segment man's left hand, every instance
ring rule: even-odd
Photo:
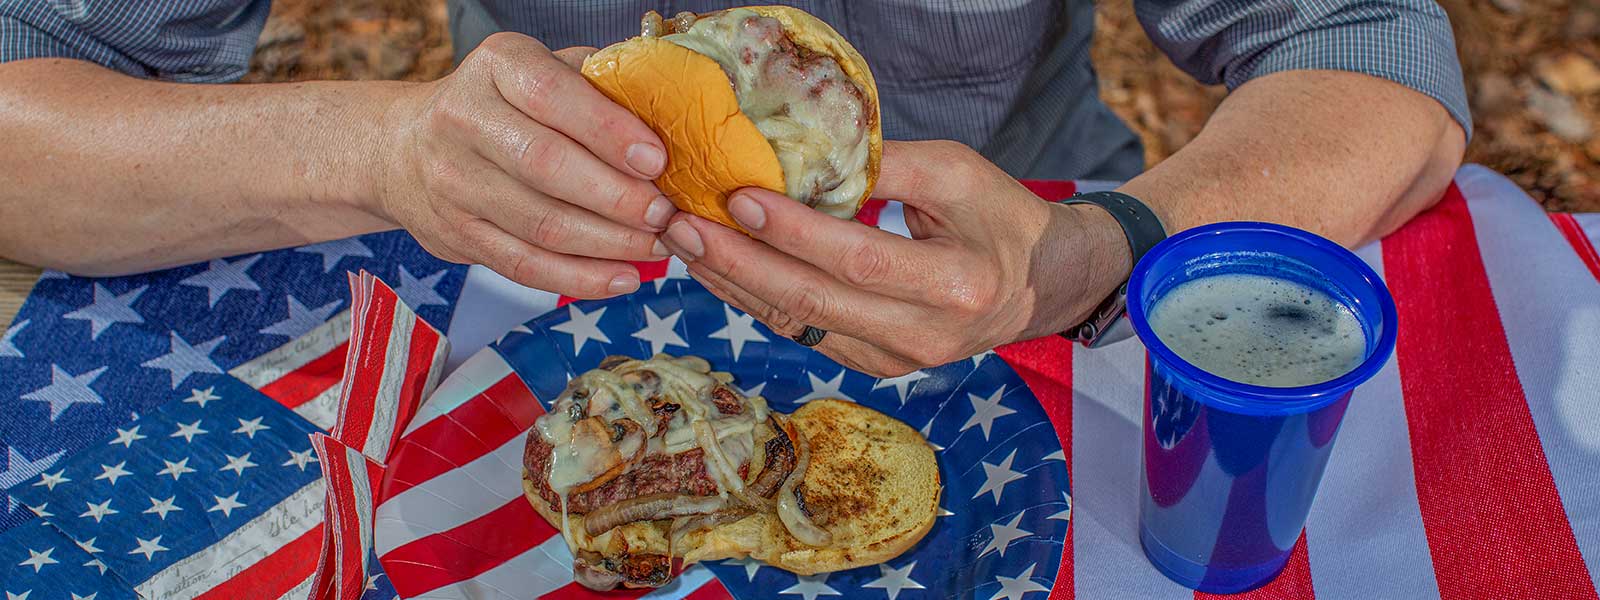
[[[807,325],[829,331],[816,349],[845,365],[876,376],[895,376],[969,357],[1002,344],[1058,332],[1080,321],[1125,278],[1130,268],[1127,244],[1113,219],[1097,208],[1048,204],[966,146],[949,142],[888,142],[875,196],[903,201],[910,239],[856,222],[830,217],[780,194],[760,189],[740,190],[730,198],[730,212],[753,238],[687,213],[678,213],[663,237],[670,250],[688,264],[690,274],[718,296],[786,336],[798,336]]]

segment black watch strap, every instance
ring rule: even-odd
[[[1144,203],[1129,195],[1113,191],[1100,191],[1076,195],[1061,204],[1091,204],[1105,209],[1118,223],[1127,238],[1133,266],[1151,249],[1166,238],[1166,232],[1158,217]],[[1132,329],[1124,327],[1114,331],[1126,312],[1127,285],[1125,281],[1108,298],[1101,302],[1085,322],[1060,335],[1091,347],[1099,346],[1128,337]]]

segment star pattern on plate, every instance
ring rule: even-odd
[[[726,321],[726,325],[708,335],[708,338],[726,340],[730,344],[734,361],[738,361],[746,343],[756,342],[767,343],[771,341],[756,329],[753,315],[740,314],[729,305],[723,304]]]
[[[887,563],[879,564],[881,576],[873,581],[862,584],[862,587],[883,589],[889,600],[896,600],[901,591],[907,589],[926,589],[923,585],[912,579],[911,574],[917,564],[915,560],[900,568],[892,568]]]
[[[223,372],[209,356],[226,339],[220,336],[199,344],[192,345],[181,337],[176,331],[171,331],[169,352],[141,363],[143,367],[168,371],[171,379],[171,387],[175,389],[190,376],[196,373],[219,374]]]
[[[820,596],[833,596],[842,595],[839,591],[827,585],[828,572],[811,576],[798,576],[796,584],[777,593],[781,595],[794,594],[800,595],[804,600],[815,600]]]
[[[1062,495],[1063,501],[1066,505],[1064,509],[1047,517],[1047,519],[1055,520],[1070,521],[1072,510],[1072,499],[1070,494],[1066,491],[1062,491]]]
[[[258,417],[248,420],[241,418],[236,418],[240,425],[230,433],[243,435],[252,440],[257,432],[271,429],[270,426],[262,424],[264,417]]]
[[[673,280],[686,280],[690,279],[686,264],[676,257],[669,258],[666,272],[660,277],[655,278],[652,282],[657,293],[660,293],[665,285]]]
[[[214,308],[223,297],[234,290],[247,291],[260,291],[261,287],[248,275],[247,270],[261,259],[263,255],[259,254],[233,262],[222,259],[213,259],[209,261],[207,269],[182,280],[179,285],[202,288],[207,292],[208,306]]]
[[[891,378],[881,379],[874,383],[872,390],[881,389],[887,387],[894,387],[897,393],[901,405],[903,406],[907,399],[908,391],[915,382],[930,377],[927,373],[921,370],[917,370],[906,374]]]
[[[196,470],[187,466],[189,458],[185,457],[176,462],[163,460],[165,468],[157,472],[158,475],[170,475],[175,482],[180,479],[182,475],[196,472]]]
[[[303,472],[306,468],[308,464],[320,462],[313,454],[313,449],[309,448],[300,452],[290,451],[290,458],[279,465],[281,466],[294,466]]]
[[[236,475],[242,476],[245,469],[260,466],[249,460],[251,453],[247,452],[240,456],[225,455],[228,463],[217,471],[234,471]]]
[[[980,427],[986,441],[988,440],[994,421],[1000,417],[1017,413],[1014,409],[1004,406],[1002,399],[1006,387],[1003,385],[985,398],[971,393],[967,394],[974,413],[961,427],[959,431],[965,431],[976,425]]]
[[[810,371],[806,372],[811,388],[810,392],[795,401],[796,404],[803,404],[813,400],[831,398],[854,402],[851,398],[842,391],[842,385],[846,372],[842,367],[839,372],[827,381],[822,379]]]
[[[1002,598],[1009,600],[1022,600],[1027,593],[1034,592],[1049,592],[1049,588],[1033,580],[1033,572],[1037,566],[1037,562],[1030,565],[1015,577],[1008,577],[1001,575],[996,575],[996,582],[1002,586],[990,600],[998,600]]]
[[[8,447],[6,451],[7,459],[7,466],[0,474],[0,490],[8,488],[39,475],[56,462],[66,451],[62,451],[34,460],[28,460],[16,447]]]
[[[681,346],[687,348],[688,344],[675,330],[677,323],[684,313],[681,309],[663,317],[657,315],[649,306],[644,306],[644,312],[647,323],[645,327],[632,334],[632,337],[649,342],[651,349],[650,355],[661,354],[668,346]]]
[[[64,477],[65,471],[64,469],[53,474],[45,473],[40,476],[40,480],[32,485],[36,487],[43,486],[50,491],[54,491],[56,485],[63,483],[70,482],[71,479]]]
[[[93,518],[97,524],[106,516],[121,513],[117,510],[109,507],[111,500],[107,499],[98,504],[86,502],[87,510],[79,515],[80,518]]]
[[[119,295],[114,293],[99,283],[93,285],[93,301],[88,305],[63,315],[64,319],[84,320],[90,322],[90,339],[95,340],[110,327],[118,323],[143,324],[145,319],[131,306],[149,287],[142,286]]]
[[[608,307],[601,307],[588,314],[578,307],[577,303],[567,304],[570,319],[565,322],[549,327],[550,330],[565,333],[572,336],[574,347],[574,354],[581,354],[586,342],[592,340],[608,344],[613,343],[600,328],[598,324]]]
[[[1017,513],[1007,524],[990,524],[991,539],[979,553],[979,558],[991,552],[998,552],[999,556],[1004,557],[1006,550],[1014,541],[1031,535],[1033,532],[1021,529],[1018,525],[1026,511]]]
[[[985,474],[985,480],[978,492],[974,494],[973,500],[987,493],[992,493],[996,504],[998,505],[1005,487],[1009,483],[1025,478],[1027,474],[1011,470],[1017,452],[1014,448],[1009,455],[998,464],[992,464],[985,462],[980,463]]]

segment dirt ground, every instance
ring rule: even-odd
[[[1452,17],[1477,132],[1467,151],[1467,161],[1481,163],[1513,178],[1551,211],[1600,211],[1600,0],[1440,0]],[[444,0],[346,0],[332,4],[302,0],[275,0],[272,16],[262,35],[248,81],[324,79],[384,79],[429,80],[446,74],[452,66]],[[1143,137],[1150,165],[1163,159],[1194,137],[1223,95],[1221,88],[1200,86],[1177,69],[1152,46],[1134,18],[1130,0],[1101,1],[1093,56],[1101,79],[1101,96]]]

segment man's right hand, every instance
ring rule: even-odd
[[[657,260],[669,254],[656,238],[676,210],[651,182],[665,166],[664,144],[643,122],[593,88],[576,69],[593,48],[575,48],[553,53],[534,38],[503,32],[487,38],[450,76],[413,88],[386,113],[384,126],[394,133],[387,148],[376,149],[382,164],[374,211],[409,230],[427,250],[447,261],[481,264],[523,285],[579,298],[601,298],[631,292],[639,287],[639,273],[627,260]]]

